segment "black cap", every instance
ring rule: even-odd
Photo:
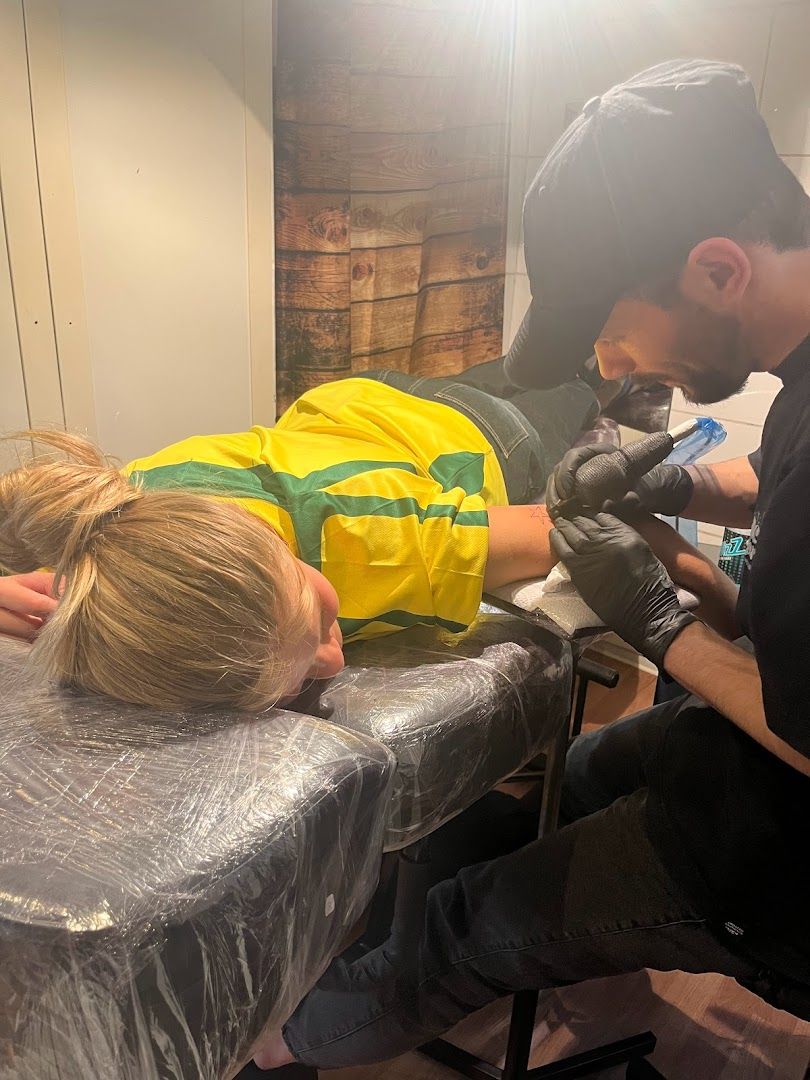
[[[710,236],[728,234],[767,194],[777,177],[790,172],[777,155],[757,106],[754,88],[744,71],[735,65],[703,60],[682,60],[660,64],[590,100],[547,155],[527,193],[524,206],[524,245],[533,301],[505,362],[507,374],[517,385],[545,388],[573,379],[593,352],[594,343],[617,300],[632,289],[674,271],[698,242]]]

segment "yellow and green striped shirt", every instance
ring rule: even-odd
[[[493,448],[469,419],[445,404],[422,400],[375,381],[357,378],[322,385],[299,398],[273,428],[257,426],[244,433],[190,438],[128,465],[126,474],[147,488],[192,488],[237,502],[277,530],[295,555],[321,571],[334,585],[340,600],[340,625],[346,639],[370,637],[422,622],[460,631],[473,620],[479,605],[488,549],[488,506],[508,503],[504,482]]]

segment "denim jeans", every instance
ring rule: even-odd
[[[448,405],[465,415],[472,421],[494,449],[503,473],[510,504],[525,504],[543,499],[548,475],[576,439],[578,434],[599,412],[594,391],[583,381],[577,380],[549,391],[522,390],[510,384],[503,371],[503,359],[471,367],[461,374],[448,377],[418,377],[390,370],[364,372],[360,376],[385,383],[414,396]]]
[[[354,961],[337,958],[289,1021],[283,1035],[298,1061],[324,1068],[368,1063],[399,1055],[441,1034],[465,1016],[501,996],[523,989],[542,989],[651,967],[660,970],[727,973],[762,993],[760,967],[732,948],[732,932],[691,901],[663,866],[645,831],[646,778],[645,763],[683,702],[663,705],[579,738],[568,753],[563,800],[564,819],[570,822],[558,832],[510,853],[464,869],[431,889],[419,940],[402,941],[397,935]]]

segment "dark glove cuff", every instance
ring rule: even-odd
[[[666,624],[645,642],[642,652],[659,670],[663,670],[665,655],[673,641],[685,627],[699,621],[697,617],[690,612],[680,609],[668,618]]]
[[[675,508],[671,512],[670,516],[677,516],[685,510],[691,501],[694,491],[694,482],[692,477],[688,470],[682,466],[676,466],[679,471],[677,481],[674,487],[673,493],[673,503]]]

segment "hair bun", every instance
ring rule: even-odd
[[[141,496],[139,490],[131,485],[115,465],[85,439],[64,433],[31,431],[15,437],[32,441],[35,447],[45,445],[56,453],[37,454],[16,469],[0,477],[0,566],[11,572],[28,572],[45,566],[65,572],[103,535],[105,525]]]

